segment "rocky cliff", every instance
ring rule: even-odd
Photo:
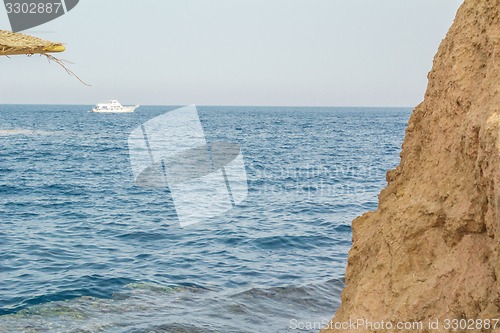
[[[454,22],[435,57],[424,102],[415,109],[409,122],[403,146],[400,165],[387,173],[388,186],[379,194],[379,205],[376,211],[367,213],[353,221],[353,244],[349,254],[346,275],[346,287],[342,294],[342,304],[330,326],[351,320],[363,319],[372,322],[423,322],[423,331],[442,332],[452,331],[443,327],[444,319],[500,319],[500,16],[500,0],[466,0],[459,10]],[[440,319],[440,331],[428,329],[428,319]],[[360,325],[354,332],[386,331]],[[500,322],[495,329],[482,327],[485,332],[500,332]],[[322,332],[352,331],[352,327],[339,330],[326,329]]]

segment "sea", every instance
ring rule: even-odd
[[[135,183],[128,143],[130,133],[149,120],[179,108],[175,106],[144,106],[129,114],[99,114],[89,112],[91,105],[0,105],[0,333],[25,332],[225,332],[315,332],[332,317],[339,305],[348,253],[351,243],[351,223],[354,218],[377,207],[377,195],[386,184],[385,173],[397,165],[406,126],[411,112],[410,108],[278,107],[235,107],[197,106],[206,142],[228,142],[240,145],[248,187],[247,198],[224,213],[193,225],[181,226],[169,187],[143,188]]]

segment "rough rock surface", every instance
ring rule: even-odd
[[[500,318],[500,19],[500,0],[465,0],[435,57],[424,102],[415,109],[409,122],[403,146],[400,165],[387,173],[388,186],[380,193],[378,210],[367,213],[353,221],[353,245],[349,254],[346,275],[346,287],[342,294],[342,304],[331,324],[360,319],[372,321],[411,322],[423,321],[424,332],[449,332],[441,327],[439,331],[426,329],[429,318],[440,319],[440,326],[444,319],[487,319]],[[322,332],[385,332],[385,330],[365,329],[360,325],[357,330],[344,330],[327,329]],[[500,322],[496,330],[482,329],[486,332],[500,332]]]

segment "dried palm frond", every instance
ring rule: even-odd
[[[0,55],[13,55],[24,54],[28,55],[37,53],[46,54],[44,53],[62,52],[66,49],[63,44],[44,40],[39,38],[19,33],[9,32],[11,31],[0,30]]]
[[[64,45],[60,43],[52,42],[35,37],[19,33],[9,32],[11,31],[0,30],[0,56],[18,55],[22,55],[22,54],[30,56],[34,54],[40,54],[47,57],[48,60],[56,63],[62,67],[68,74],[76,78],[85,85],[90,86],[83,81],[73,72],[65,66],[65,60],[59,59],[48,53],[62,52],[65,51]]]

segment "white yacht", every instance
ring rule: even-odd
[[[111,101],[104,103],[97,104],[94,109],[91,110],[91,112],[102,113],[127,113],[134,112],[139,106],[140,105],[130,106],[124,106],[120,104],[117,100],[111,100]]]

